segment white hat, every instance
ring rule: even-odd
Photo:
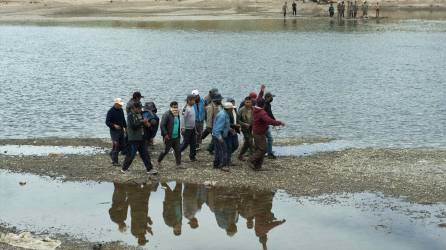
[[[200,90],[196,89],[194,90],[193,90],[191,94],[197,96],[199,95],[199,91]]]
[[[235,108],[231,102],[225,102],[223,105],[224,109],[228,109]]]
[[[121,98],[115,98],[114,101],[115,104],[118,104],[122,106],[124,105],[124,103]]]

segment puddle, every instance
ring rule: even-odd
[[[342,140],[335,140],[330,142],[320,143],[305,144],[297,145],[277,146],[273,146],[273,151],[275,151],[275,154],[279,156],[303,156],[310,155],[323,152],[329,152],[345,150],[345,149],[358,147],[351,142]]]
[[[106,152],[102,149],[97,147],[81,146],[45,146],[23,145],[0,145],[0,155],[19,156],[37,156],[60,155],[70,154],[85,155],[89,155],[100,154]]]
[[[0,200],[1,222],[21,230],[66,234],[91,241],[121,241],[134,246],[140,245],[144,248],[169,249],[394,249],[423,249],[438,250],[446,248],[446,230],[437,225],[446,222],[445,214],[446,204],[421,205],[409,203],[401,200],[370,193],[329,195],[317,197],[306,197],[294,198],[283,192],[268,192],[245,189],[231,189],[184,183],[171,182],[167,183],[128,184],[83,182],[64,182],[28,174],[18,174],[0,171]],[[26,182],[25,186],[18,183]]]

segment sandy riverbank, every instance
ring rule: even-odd
[[[366,191],[371,192],[381,192],[387,195],[406,198],[410,201],[421,203],[427,203],[446,202],[446,150],[432,149],[349,149],[344,151],[323,153],[301,157],[280,157],[276,160],[266,160],[265,171],[255,172],[248,168],[245,163],[236,161],[237,166],[233,167],[231,172],[227,173],[212,169],[212,157],[205,152],[199,152],[199,163],[191,163],[185,156],[184,165],[188,168],[183,171],[175,170],[173,157],[169,154],[159,171],[161,180],[174,180],[194,183],[215,182],[217,186],[239,187],[240,186],[261,189],[273,190],[282,189],[295,196],[314,196],[324,194],[341,193],[346,192],[353,193]],[[112,167],[108,155],[95,155],[91,156],[73,155],[61,155],[40,157],[34,156],[10,156],[0,155],[0,168],[16,172],[24,172],[53,177],[60,177],[65,180],[82,181],[88,180],[99,181],[111,181],[125,182],[130,181],[143,182],[148,178],[143,169],[142,163],[138,160],[132,166],[128,174],[122,175],[117,167]],[[73,139],[71,144],[69,139],[49,139],[41,142],[33,140],[34,144],[57,145],[73,145],[80,145],[79,140]],[[88,139],[84,145],[107,147],[108,143],[97,139]],[[152,154],[156,157],[162,145],[156,145]],[[13,143],[17,144],[21,140],[12,140],[9,144]],[[7,143],[6,139],[1,143]]]
[[[68,0],[0,0],[0,22],[5,23],[18,22],[22,23],[43,22],[83,22],[106,21],[127,21],[131,22],[146,21],[170,21],[201,20],[237,20],[282,18],[281,12],[282,0],[263,1],[243,0],[234,0],[216,1],[212,0],[160,1],[123,1],[85,0],[76,1]],[[380,15],[384,18],[444,18],[446,14],[446,2],[438,0],[429,0],[425,1],[417,0],[390,0],[381,2],[382,7]],[[324,4],[320,5],[312,2],[298,2],[298,18],[329,16],[327,10],[328,6]],[[375,11],[370,7],[370,12]]]

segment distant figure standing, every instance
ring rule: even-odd
[[[379,14],[380,10],[379,2],[376,2],[375,10],[376,12],[376,18],[379,18]]]
[[[333,3],[330,3],[329,12],[330,17],[333,17],[334,15],[334,8]]]
[[[353,18],[355,18],[356,20],[358,9],[358,5],[356,0],[355,1],[353,7]]]
[[[293,16],[296,16],[297,14],[297,5],[295,1],[294,0],[292,4]]]
[[[342,9],[341,2],[338,2],[337,4],[337,8],[338,18],[341,19],[342,11]]]
[[[341,3],[341,9],[340,7],[341,11],[341,18],[344,18],[345,16],[345,4],[343,0]]]
[[[351,1],[348,1],[347,4],[347,13],[349,19],[351,16],[351,9],[352,11]]]
[[[287,6],[287,2],[285,0],[283,7],[282,5],[282,10],[284,17],[285,18],[286,18],[287,12],[287,8],[288,10]]]
[[[364,1],[362,7],[363,14],[363,18],[368,18],[368,5],[367,1]]]

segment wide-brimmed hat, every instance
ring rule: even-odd
[[[114,100],[114,104],[119,104],[121,106],[125,105],[124,104],[124,103],[121,98],[115,98]]]
[[[230,102],[225,102],[223,105],[224,109],[228,109],[235,108],[233,104]]]

